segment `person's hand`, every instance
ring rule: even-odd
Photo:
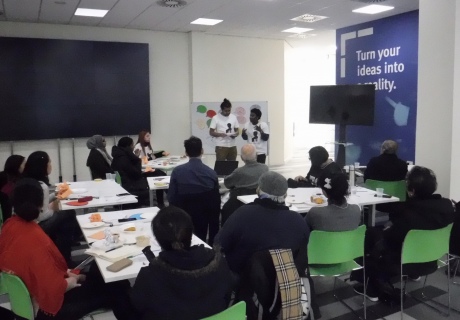
[[[221,133],[220,132],[219,137],[225,137],[223,138],[227,137],[227,134],[225,133]]]
[[[301,181],[306,181],[305,177],[301,176],[298,176],[293,179],[298,182]]]
[[[138,157],[139,157],[141,150],[140,149],[136,149],[135,151],[134,149],[134,154]]]
[[[242,132],[243,135],[246,135],[247,133],[247,129],[243,129]]]
[[[70,269],[68,269],[67,272],[67,274],[69,278],[72,277],[76,279],[78,283],[82,283],[82,282],[86,281],[86,275],[82,274],[77,275],[77,274],[72,273]]]
[[[262,133],[262,131],[260,125],[256,125],[258,126],[255,126],[255,130]]]
[[[161,154],[164,156],[169,156],[170,154],[170,153],[165,151]]]
[[[53,211],[56,212],[60,210],[60,204],[59,199],[57,199],[55,200],[49,204],[49,208]]]
[[[75,277],[69,277],[65,279],[67,283],[67,290],[65,291],[68,291],[74,288],[82,286],[79,284],[77,278]]]

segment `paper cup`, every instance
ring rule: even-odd
[[[376,191],[377,197],[382,197],[384,193],[384,189],[382,188],[376,188]]]

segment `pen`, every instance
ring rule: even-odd
[[[104,252],[107,253],[113,251],[119,248],[123,247],[124,246],[119,246],[114,248],[113,248],[106,251]]]

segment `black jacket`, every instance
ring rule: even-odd
[[[382,154],[371,159],[368,164],[364,173],[364,181],[368,179],[384,181],[395,181],[404,180],[406,176],[407,172],[407,163],[399,158],[394,154]]]
[[[121,177],[122,183],[122,187],[128,191],[132,193],[137,195],[143,191],[148,191],[148,184],[146,178],[143,176],[142,171],[141,160],[134,154],[130,148],[121,148],[117,146],[113,146],[112,151],[112,156],[113,158],[111,166],[114,171],[118,171]]]
[[[175,251],[162,251],[156,259],[148,266],[142,268],[131,291],[131,299],[134,306],[142,315],[141,319],[176,320],[195,320],[210,316],[226,309],[229,301],[229,296],[233,288],[233,279],[226,262],[219,252],[200,245],[201,246],[192,246],[189,250]]]
[[[413,229],[428,230],[438,229],[446,226],[454,221],[454,209],[452,203],[449,199],[442,198],[438,193],[427,198],[422,199],[412,198],[407,199],[405,206],[399,217],[394,220],[392,226],[384,231],[384,239],[386,248],[390,249],[392,252],[400,256],[404,239],[408,232]]]
[[[90,168],[92,179],[105,179],[106,177],[106,173],[114,173],[114,172],[109,164],[105,159],[101,153],[96,149],[91,149],[88,157],[86,165]]]

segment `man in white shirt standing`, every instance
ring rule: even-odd
[[[216,150],[216,160],[221,161],[230,160],[234,161],[237,157],[237,150],[235,142],[235,138],[239,135],[239,126],[238,121],[235,115],[231,114],[232,105],[228,99],[224,99],[220,106],[221,110],[219,113],[212,118],[209,132],[212,137],[215,137],[216,145],[215,152]]]
[[[269,128],[267,123],[260,121],[262,114],[260,110],[261,109],[253,108],[250,113],[250,121],[245,126],[242,132],[242,137],[244,140],[248,140],[248,143],[254,144],[256,148],[257,158],[257,162],[265,164],[266,159],[268,142],[269,136]]]

